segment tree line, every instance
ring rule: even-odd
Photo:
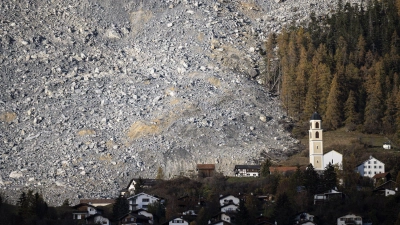
[[[400,134],[400,79],[399,75],[400,67],[400,22],[399,18],[400,0],[368,0],[361,5],[339,2],[335,13],[327,17],[318,17],[313,14],[311,20],[307,26],[285,28],[280,34],[271,34],[266,43],[266,71],[263,75],[266,84],[269,88],[278,92],[283,105],[288,115],[298,121],[308,122],[310,115],[316,111],[324,118],[324,129],[333,130],[344,127],[350,130],[358,130],[368,133],[383,133],[389,135]]]

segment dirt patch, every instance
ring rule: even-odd
[[[95,135],[96,133],[94,130],[90,129],[83,129],[77,132],[79,133],[76,133],[80,136]]]
[[[105,154],[107,155],[101,155],[99,158],[100,161],[111,161],[112,160],[112,156],[109,154]]]
[[[153,123],[148,123],[140,121],[136,121],[138,122],[133,123],[130,127],[127,134],[128,138],[131,140],[137,139],[141,137],[150,135],[155,134],[157,134],[161,132],[161,129],[159,125]]]
[[[211,77],[207,79],[209,83],[210,83],[214,86],[216,87],[220,87],[221,83],[221,81],[217,78],[215,77]]]
[[[173,105],[175,105],[181,102],[181,99],[179,98],[173,98],[170,100],[170,104]]]
[[[17,114],[13,112],[5,112],[1,114],[0,115],[0,121],[3,122],[11,122],[17,118]]]
[[[139,10],[140,11],[131,12],[130,15],[130,20],[132,27],[132,34],[135,35],[140,32],[140,31],[144,26],[145,22],[146,23],[152,18],[153,14],[151,11],[147,11]]]

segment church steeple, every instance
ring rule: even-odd
[[[315,170],[323,170],[323,138],[322,120],[321,116],[316,112],[314,112],[310,119],[309,141],[309,159]]]

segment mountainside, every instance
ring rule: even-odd
[[[40,190],[50,204],[59,204],[65,199],[115,197],[131,177],[155,177],[158,166],[163,169],[167,179],[177,175],[193,175],[197,163],[215,163],[218,171],[231,176],[235,164],[255,164],[267,156],[275,160],[282,160],[290,153],[298,150],[297,142],[278,122],[285,118],[278,99],[261,86],[262,58],[262,44],[270,32],[278,31],[287,24],[306,22],[312,10],[322,16],[336,8],[336,1],[289,0],[285,1],[220,1],[158,0],[148,1],[36,0],[38,1],[0,1],[0,75],[0,186],[10,200],[15,200],[20,189],[28,188]]]

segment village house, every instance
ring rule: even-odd
[[[398,188],[397,183],[391,180],[389,180],[375,188],[373,192],[378,194],[383,195],[387,197],[387,196],[394,195],[398,192]]]
[[[390,142],[386,142],[383,144],[383,148],[386,149],[391,149],[391,143]]]
[[[227,204],[232,204],[239,205],[240,201],[240,199],[232,195],[223,195],[225,196],[220,196],[219,200],[220,204],[220,206],[229,205]]]
[[[296,223],[297,224],[305,224],[307,222],[312,222],[314,221],[314,215],[313,215],[303,212],[304,213],[300,213],[295,216],[294,220]],[[315,223],[311,223],[313,224]]]
[[[391,180],[391,174],[388,172],[384,173],[381,173],[377,174],[372,177],[374,184],[375,185],[379,185],[387,181]]]
[[[110,224],[109,219],[102,216],[103,211],[92,205],[85,203],[80,203],[80,204],[73,206],[72,207],[73,211],[72,212],[73,216],[73,220],[77,220],[84,221],[85,224],[99,224],[108,225]]]
[[[179,217],[175,217],[177,218],[174,218],[163,224],[164,225],[188,225],[190,224],[189,221]]]
[[[259,177],[260,175],[260,171],[261,165],[235,165],[234,171],[235,175],[235,176],[242,177]]]
[[[215,164],[197,164],[196,170],[198,173],[198,177],[212,177],[214,175],[215,171]]]
[[[337,225],[347,225],[349,224],[360,225],[364,224],[362,222],[362,217],[354,215],[355,214],[350,214],[346,215],[337,219]]]
[[[221,212],[211,218],[211,224],[223,224],[230,223],[228,224],[235,223],[236,212],[232,211],[228,211],[230,212]]]
[[[140,185],[140,188],[147,188],[155,186],[157,183],[157,179],[148,179],[138,178],[134,178],[129,181],[128,186],[120,191],[120,195],[123,196],[129,196],[134,195],[136,190],[137,184]]]
[[[160,200],[160,199],[154,196],[144,193],[140,193],[138,194],[127,198],[129,205],[129,209],[130,211],[134,211],[140,209],[148,209],[148,205]]]
[[[382,162],[371,156],[366,160],[362,163],[358,165],[357,164],[356,170],[361,176],[368,177],[372,178],[373,177],[377,174],[386,172],[385,171],[385,164]]]
[[[338,192],[337,190],[330,189],[332,190],[330,190],[326,192],[314,195],[314,205],[326,202],[327,201],[334,199],[342,199],[344,198],[344,194],[342,192]]]
[[[153,223],[151,219],[143,215],[138,215],[140,214],[130,212],[119,218],[119,225],[139,225],[137,224],[145,225],[149,225]]]

